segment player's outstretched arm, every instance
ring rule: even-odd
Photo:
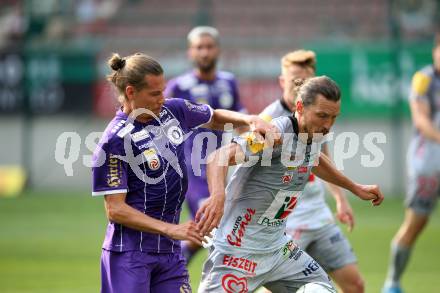
[[[344,175],[334,167],[328,157],[321,153],[319,160],[319,165],[313,167],[312,172],[319,177],[328,182],[332,183],[348,190],[360,198],[364,200],[371,200],[374,206],[380,205],[384,198],[382,193],[377,185],[364,185],[358,184],[354,182]]]
[[[115,223],[121,224],[127,227],[141,231],[157,234],[160,234],[176,240],[189,240],[202,245],[203,238],[201,237],[196,223],[192,221],[177,225],[164,222],[156,219],[144,214],[128,205],[125,201],[126,194],[124,193],[119,194],[105,195],[105,207],[107,216],[109,220]]]
[[[201,235],[206,236],[214,228],[218,226],[223,215],[225,198],[225,184],[228,167],[244,161],[245,155],[239,145],[235,143],[231,143],[220,148],[211,154],[208,159],[207,170],[207,179],[210,196],[201,206],[197,212],[195,219],[198,225]]]
[[[348,231],[351,232],[354,227],[355,221],[354,213],[350,204],[343,190],[338,186],[328,182],[326,182],[327,188],[335,200],[336,202],[336,218],[342,223],[348,225]],[[324,144],[322,148],[322,152],[331,160],[328,144]]]
[[[221,109],[217,109],[213,111],[213,116],[210,122],[201,126],[201,127],[206,128],[218,130],[224,130],[224,126],[228,123],[232,123],[234,128],[248,126],[251,131],[255,131],[263,135],[264,135],[268,132],[275,132],[275,127],[271,124],[265,121],[259,117],[255,115],[249,115],[237,112]]]

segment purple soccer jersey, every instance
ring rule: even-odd
[[[126,193],[126,204],[151,217],[170,223],[179,223],[181,207],[187,187],[187,174],[184,156],[184,141],[195,128],[210,121],[212,114],[212,109],[207,105],[197,105],[183,99],[166,99],[158,118],[144,124],[128,118],[126,114],[121,111],[117,112],[115,118],[109,123],[102,137],[94,154],[93,181],[93,196],[120,193]],[[158,253],[167,253],[180,252],[180,242],[160,235],[143,232],[129,228],[117,223],[109,222],[103,246],[105,250],[121,252],[130,251],[136,251]]]
[[[240,103],[237,83],[232,73],[222,71],[218,71],[214,80],[210,81],[202,80],[196,76],[194,72],[188,72],[169,81],[165,93],[167,97],[179,98],[191,101],[197,103],[209,104],[214,109],[224,109],[236,111],[240,111],[244,109]],[[193,144],[194,138],[198,133],[209,132],[214,133],[216,137],[215,148],[211,148],[212,150],[221,146],[222,131],[215,131],[203,129],[197,129],[185,143],[185,155],[188,166],[188,174],[189,180],[188,184],[187,201],[191,213],[194,218],[200,202],[209,196],[208,188],[206,180],[206,164],[197,158],[191,158],[191,154],[194,146],[194,153],[203,158],[207,158],[207,148],[208,142],[206,138],[202,143]]]

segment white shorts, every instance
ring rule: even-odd
[[[357,263],[357,259],[348,240],[342,232],[340,228],[334,223],[323,226],[318,229],[308,230],[310,229],[304,229],[288,230],[287,232],[296,244],[308,253],[323,267],[325,271],[330,272],[342,268],[347,265]]]
[[[318,263],[291,241],[290,241],[277,251],[265,254],[252,254],[248,253],[232,254],[223,253],[212,247],[208,258],[203,267],[202,278],[198,292],[217,292],[238,293],[253,292],[262,285],[273,292],[294,292],[303,285],[310,282],[322,282],[333,286],[326,272],[322,269]]]

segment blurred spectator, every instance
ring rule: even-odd
[[[11,43],[16,42],[22,39],[27,28],[27,22],[23,15],[22,9],[18,2],[16,2],[9,7],[4,8],[0,15],[0,48],[8,45]]]

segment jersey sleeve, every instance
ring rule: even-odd
[[[95,151],[93,160],[95,165],[92,168],[92,195],[95,196],[128,192],[127,177],[128,163],[120,159],[119,156],[123,156],[125,154],[122,140],[114,138],[103,144]]]
[[[210,122],[213,116],[213,109],[209,105],[203,104],[199,104],[193,103],[187,100],[181,99],[173,99],[174,104],[175,104],[180,117],[181,117],[180,122],[188,128],[191,129],[197,128],[202,125]]]
[[[419,71],[414,74],[414,75],[412,79],[410,95],[410,100],[421,100],[425,101],[429,103],[429,91],[432,79],[432,77],[427,73],[423,71]]]

